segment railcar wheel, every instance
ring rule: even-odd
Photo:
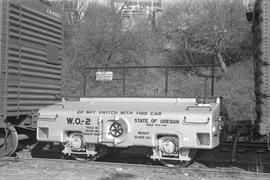
[[[97,154],[96,154],[93,156],[89,155],[91,156],[87,156],[86,154],[71,154],[70,156],[74,159],[80,161],[94,161],[99,158],[106,155],[108,152],[108,151],[107,147],[103,146],[99,146],[97,149]]]
[[[94,161],[99,157],[97,156],[89,156],[82,154],[83,155],[79,154],[71,154],[70,156],[74,159],[78,161]]]
[[[18,145],[18,135],[16,129],[12,126],[8,126],[5,128],[0,128],[0,157],[3,157],[12,155],[16,150]]]
[[[190,161],[186,161],[172,160],[160,160],[161,164],[165,165],[166,166],[171,168],[182,167],[186,167],[190,165],[193,161],[196,155],[197,150],[195,149],[187,149],[184,151],[187,151],[189,158],[190,156]]]

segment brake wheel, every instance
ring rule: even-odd
[[[3,157],[12,155],[16,150],[18,145],[18,135],[16,129],[12,126],[8,126],[5,128],[0,128],[0,157]]]

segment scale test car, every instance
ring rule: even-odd
[[[212,149],[219,145],[219,138],[221,125],[220,108],[220,99],[216,98],[213,103],[205,104],[196,102],[196,98],[140,98],[125,97],[121,98],[82,98],[77,101],[65,101],[43,108],[39,112],[39,117],[37,127],[37,137],[38,141],[59,142],[63,143],[64,147],[63,153],[66,154],[80,157],[84,156],[87,159],[95,158],[103,155],[107,147],[111,147],[126,148],[136,146],[140,146],[147,147],[151,149],[149,156],[153,159],[162,161],[189,162],[195,154],[193,150],[200,149]]]

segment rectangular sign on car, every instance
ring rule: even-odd
[[[111,71],[97,71],[96,74],[96,81],[112,81],[113,79],[113,72]]]

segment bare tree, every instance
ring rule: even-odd
[[[216,58],[224,71],[227,69],[225,64],[234,61],[238,61],[236,58],[242,51],[241,47],[243,42],[245,42],[249,34],[249,27],[245,20],[244,14],[244,9],[242,3],[238,1],[214,0],[204,0],[198,1],[190,0],[187,0],[171,5],[163,15],[160,22],[161,32],[167,35],[169,39],[174,42],[176,47],[178,48],[178,52],[182,57],[181,59],[186,63],[198,63],[199,60],[192,58],[194,53],[200,53],[201,55],[206,57],[211,56]]]
[[[109,6],[104,6],[97,3],[91,3],[86,6],[86,5],[79,2],[76,6],[72,6],[71,12],[78,12],[76,13],[65,13],[65,48],[65,62],[66,66],[65,71],[66,81],[64,89],[68,91],[65,95],[70,93],[79,95],[81,93],[82,81],[82,68],[88,66],[112,66],[117,65],[138,64],[142,63],[145,46],[145,39],[138,34],[144,34],[137,31],[122,32],[122,16],[116,9]],[[94,85],[98,88],[99,84],[92,81],[89,85]],[[94,74],[89,73],[88,77],[89,81]],[[118,82],[114,85],[117,86]]]

